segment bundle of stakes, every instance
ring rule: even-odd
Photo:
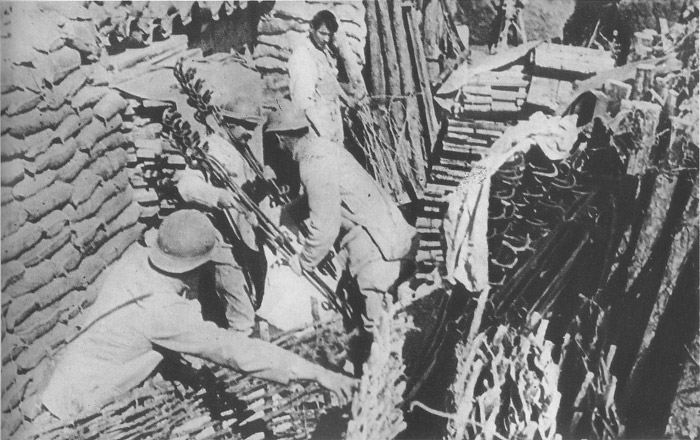
[[[263,212],[255,201],[233,179],[222,163],[208,153],[208,143],[202,140],[197,132],[193,131],[189,123],[183,120],[180,114],[171,110],[166,110],[163,115],[163,135],[184,157],[189,166],[194,169],[200,170],[213,185],[230,191],[243,208],[256,217],[259,229],[262,231],[265,242],[275,254],[281,256],[282,260],[288,262],[297,252],[297,248],[288,235]],[[318,272],[303,271],[303,276],[324,296],[329,306],[343,315],[344,319],[350,320],[350,312],[347,306],[336,294],[334,289],[330,287]],[[223,210],[231,229],[236,233],[237,229],[232,212],[228,210]]]
[[[399,121],[386,109],[386,114],[382,115],[379,107],[373,110],[367,103],[356,106],[350,120],[352,137],[354,142],[363,152],[366,162],[365,167],[398,204],[407,202],[405,186],[406,182],[416,186],[414,181],[417,174],[415,167],[411,164],[410,151],[401,144],[407,127],[407,120]]]

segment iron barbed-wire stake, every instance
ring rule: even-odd
[[[285,233],[272,221],[237,183],[233,181],[225,167],[215,158],[206,151],[207,144],[202,142],[198,134],[191,131],[188,122],[183,122],[179,114],[168,109],[163,116],[163,123],[168,129],[168,139],[181,153],[191,167],[204,172],[209,179],[213,177],[215,181],[233,194],[242,206],[255,215],[258,221],[258,225],[264,234],[266,244],[288,262],[298,253]],[[302,275],[319,291],[335,310],[339,312],[345,319],[349,319],[350,315],[332,288],[315,271],[303,271]],[[224,210],[227,220],[235,231],[235,222],[229,210]]]
[[[223,120],[220,109],[211,103],[212,94],[211,90],[204,90],[204,83],[202,79],[196,79],[196,69],[190,68],[185,71],[181,59],[176,65],[174,70],[175,76],[181,87],[196,106],[199,115],[198,118],[202,121],[206,120],[206,115],[211,115],[221,131],[225,132],[231,144],[240,151],[244,159],[259,178],[271,185],[275,193],[273,196],[282,204],[286,204],[292,201],[286,192],[281,190],[275,179],[270,179],[265,176],[264,168],[252,151],[247,143],[238,141],[233,135]]]

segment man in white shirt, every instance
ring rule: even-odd
[[[338,57],[344,62],[346,68],[349,72],[353,68],[348,61],[352,59],[350,50],[342,30],[339,31],[338,21],[330,11],[324,10],[313,16],[308,39],[295,49],[288,62],[288,70],[290,77],[290,92],[292,103],[305,114],[310,124],[312,134],[342,145],[344,140],[341,101],[349,101],[338,80]]]

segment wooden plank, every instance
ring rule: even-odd
[[[477,65],[471,65],[464,63],[450,75],[448,79],[444,82],[436,94],[441,96],[453,93],[463,86],[469,83],[472,77],[480,73],[490,71],[513,63],[524,57],[534,48],[541,44],[541,41],[534,41],[500,52],[494,56],[485,57],[485,61]]]

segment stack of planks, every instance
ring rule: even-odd
[[[582,47],[546,43],[541,44],[534,48],[531,57],[535,71],[542,71],[556,74],[574,79],[580,79],[591,76],[599,72],[614,68],[615,62],[611,52],[607,51]],[[550,75],[540,75],[543,76],[552,76]]]
[[[500,72],[487,72],[476,75],[470,79],[469,83],[463,86],[458,93],[453,110],[455,114],[462,116],[469,116],[491,114],[511,114],[520,112],[524,103],[531,78],[522,72],[522,66],[517,66],[512,70]]]

